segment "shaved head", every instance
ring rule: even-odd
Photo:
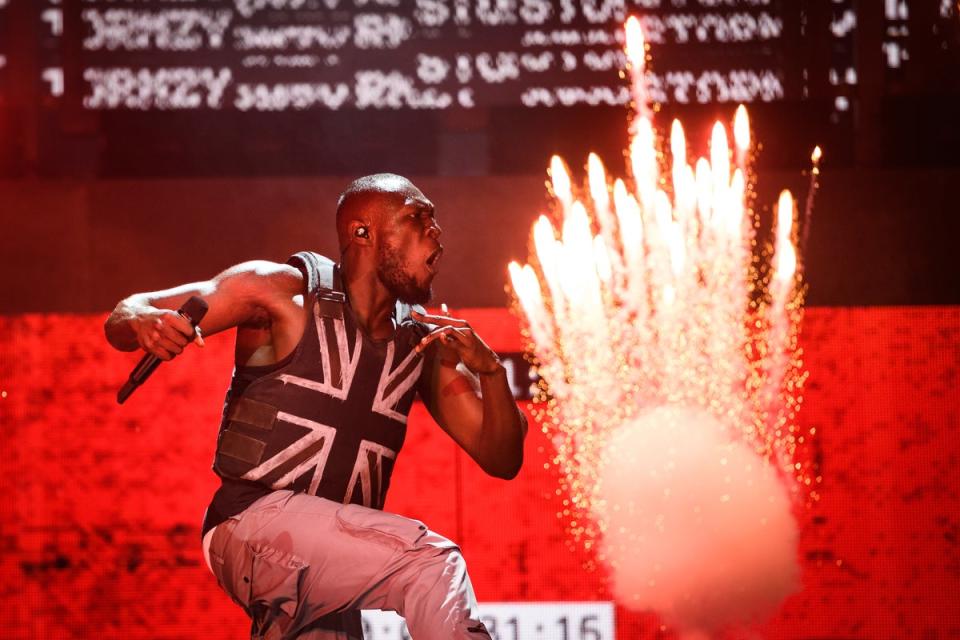
[[[350,223],[358,220],[366,225],[374,225],[378,223],[383,213],[389,211],[408,198],[426,200],[421,191],[408,179],[400,175],[389,173],[381,173],[361,177],[353,181],[339,196],[336,214],[336,222],[340,251],[344,251],[351,240]]]
[[[338,201],[336,220],[342,262],[346,271],[354,274],[373,273],[379,284],[395,298],[411,304],[423,304],[431,298],[431,281],[437,272],[437,263],[443,248],[438,239],[441,230],[436,220],[433,203],[408,179],[392,173],[381,173],[358,178],[345,189]]]

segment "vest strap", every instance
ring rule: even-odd
[[[339,270],[333,261],[326,257],[310,251],[302,251],[291,256],[287,263],[298,268],[304,275],[306,283],[306,293],[315,295],[318,316],[343,320],[343,309],[346,299],[341,280]]]
[[[269,404],[241,396],[231,407],[227,417],[228,421],[241,423],[259,429],[269,431],[273,429],[277,413],[277,408]]]
[[[228,429],[222,432],[218,445],[218,453],[237,459],[248,464],[255,465],[259,464],[266,445],[265,443],[232,430]]]

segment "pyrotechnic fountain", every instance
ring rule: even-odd
[[[562,513],[574,538],[609,565],[614,593],[625,606],[657,610],[685,634],[709,633],[723,624],[751,620],[790,593],[796,576],[796,525],[790,510],[799,495],[816,497],[817,476],[798,455],[806,437],[795,422],[805,378],[797,337],[803,308],[794,197],[784,190],[777,203],[774,244],[756,258],[750,169],[751,139],[747,110],[740,105],[733,121],[733,150],[723,122],[713,125],[708,156],[690,162],[682,123],[673,121],[669,135],[670,166],[662,166],[644,80],[646,51],[639,22],[633,17],[626,24],[626,49],[635,103],[629,152],[630,178],[610,180],[600,158],[591,153],[587,162],[587,188],[579,192],[563,159],[552,157],[549,172],[558,228],[543,214],[534,225],[532,264],[508,266],[543,386],[540,419],[555,446],[565,499]]]

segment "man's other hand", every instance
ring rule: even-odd
[[[189,321],[175,311],[164,309],[153,309],[139,314],[131,320],[131,325],[134,330],[139,346],[145,351],[156,356],[162,360],[168,361],[180,354],[191,341],[202,347],[204,343],[199,327],[194,328]]]
[[[475,333],[466,320],[445,316],[423,314],[413,309],[410,314],[418,321],[438,326],[423,338],[417,346],[417,350],[421,352],[431,343],[438,340],[445,346],[454,350],[467,368],[475,374],[489,374],[496,373],[501,367],[499,356]]]

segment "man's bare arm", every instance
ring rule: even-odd
[[[506,479],[514,478],[522,467],[523,445],[527,430],[526,418],[516,405],[504,369],[497,356],[473,331],[465,321],[441,316],[427,316],[414,312],[415,319],[441,326],[423,339],[418,347],[426,356],[425,369],[420,391],[428,410],[441,427],[490,475]]]
[[[189,342],[198,338],[189,323],[174,311],[193,295],[201,296],[208,303],[208,311],[201,324],[203,334],[208,335],[264,317],[275,318],[290,314],[291,299],[302,292],[302,274],[292,266],[263,261],[250,261],[231,267],[210,280],[183,285],[160,291],[134,294],[120,301],[105,323],[104,329],[108,342],[118,350],[129,351],[141,348],[165,360],[175,357]]]

